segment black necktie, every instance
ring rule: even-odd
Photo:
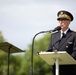
[[[63,38],[67,35],[65,33],[62,33],[62,38]]]
[[[62,33],[62,36],[59,43],[59,47],[63,42],[63,40],[66,36],[66,34],[65,33]]]

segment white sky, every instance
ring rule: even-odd
[[[74,16],[74,21],[72,22],[70,28],[71,26],[71,29],[75,30],[76,28],[75,29],[76,25],[75,27],[76,23],[76,0],[65,0],[67,1],[63,0],[0,0],[0,30],[2,33],[7,42],[8,42],[20,48],[20,49],[24,49],[23,50],[28,48],[28,46],[32,41],[33,36],[37,33],[41,31],[44,31],[54,29],[57,25],[58,27],[57,17],[56,15],[58,11],[63,10],[67,10],[71,12]]]

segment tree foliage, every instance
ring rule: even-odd
[[[33,74],[36,75],[51,75],[51,66],[50,66],[37,55],[37,52],[44,51],[46,51],[48,48],[50,36],[51,35],[47,34],[45,35],[41,38],[37,40],[35,40],[34,47],[34,55],[33,68]],[[32,50],[32,46],[30,43],[29,48],[26,52],[24,56],[24,58],[22,63],[21,72],[20,70],[20,75],[29,75],[30,74],[31,64],[31,52],[32,54],[31,50],[32,52],[31,48]]]
[[[19,56],[10,55],[10,59],[9,70],[9,74],[12,75],[18,75],[18,72],[20,68],[22,60],[22,58],[23,57]],[[0,75],[7,75],[8,69],[8,54],[4,52],[4,51],[0,49]],[[1,32],[0,33],[0,40],[1,44],[3,42],[5,42],[5,40]]]
[[[48,48],[49,43],[50,39],[49,41],[50,37],[50,34],[47,34],[45,35],[41,38],[40,39],[36,39],[34,42],[34,48],[33,52],[34,50],[33,60],[34,58],[33,63],[33,74],[36,75],[51,75],[51,66],[49,65],[37,55],[37,52],[44,51],[46,51]],[[31,43],[28,47],[28,49],[24,54],[16,55],[11,54],[10,57],[10,70],[9,74],[12,75],[32,75],[30,74],[31,68],[31,60],[32,56],[31,58],[32,50],[32,45]],[[0,51],[0,75],[7,75],[7,70],[8,66],[6,65],[8,64],[7,61],[8,63],[7,58],[8,54],[4,52],[1,50]],[[1,31],[0,33],[0,42],[4,42],[5,41],[3,37]]]

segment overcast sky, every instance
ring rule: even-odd
[[[56,15],[58,11],[63,10],[67,10],[71,12],[74,16],[74,20],[71,24],[71,26],[70,24],[71,29],[76,30],[76,7],[75,9],[76,5],[76,0],[65,0],[67,1],[63,0],[0,0],[0,30],[2,33],[7,42],[8,42],[18,47],[23,50],[28,48],[28,46],[32,41],[33,36],[37,33],[41,31],[44,31],[54,29],[57,25],[58,27],[57,16],[58,15]]]

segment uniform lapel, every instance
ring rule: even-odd
[[[59,44],[59,50],[64,44],[72,34],[70,33],[73,32],[69,29],[66,34],[66,36],[63,40],[62,38],[61,44]]]
[[[57,51],[58,49],[58,48],[60,37],[60,32],[59,32],[57,33],[56,33],[54,37],[55,38],[54,41],[53,46]]]

